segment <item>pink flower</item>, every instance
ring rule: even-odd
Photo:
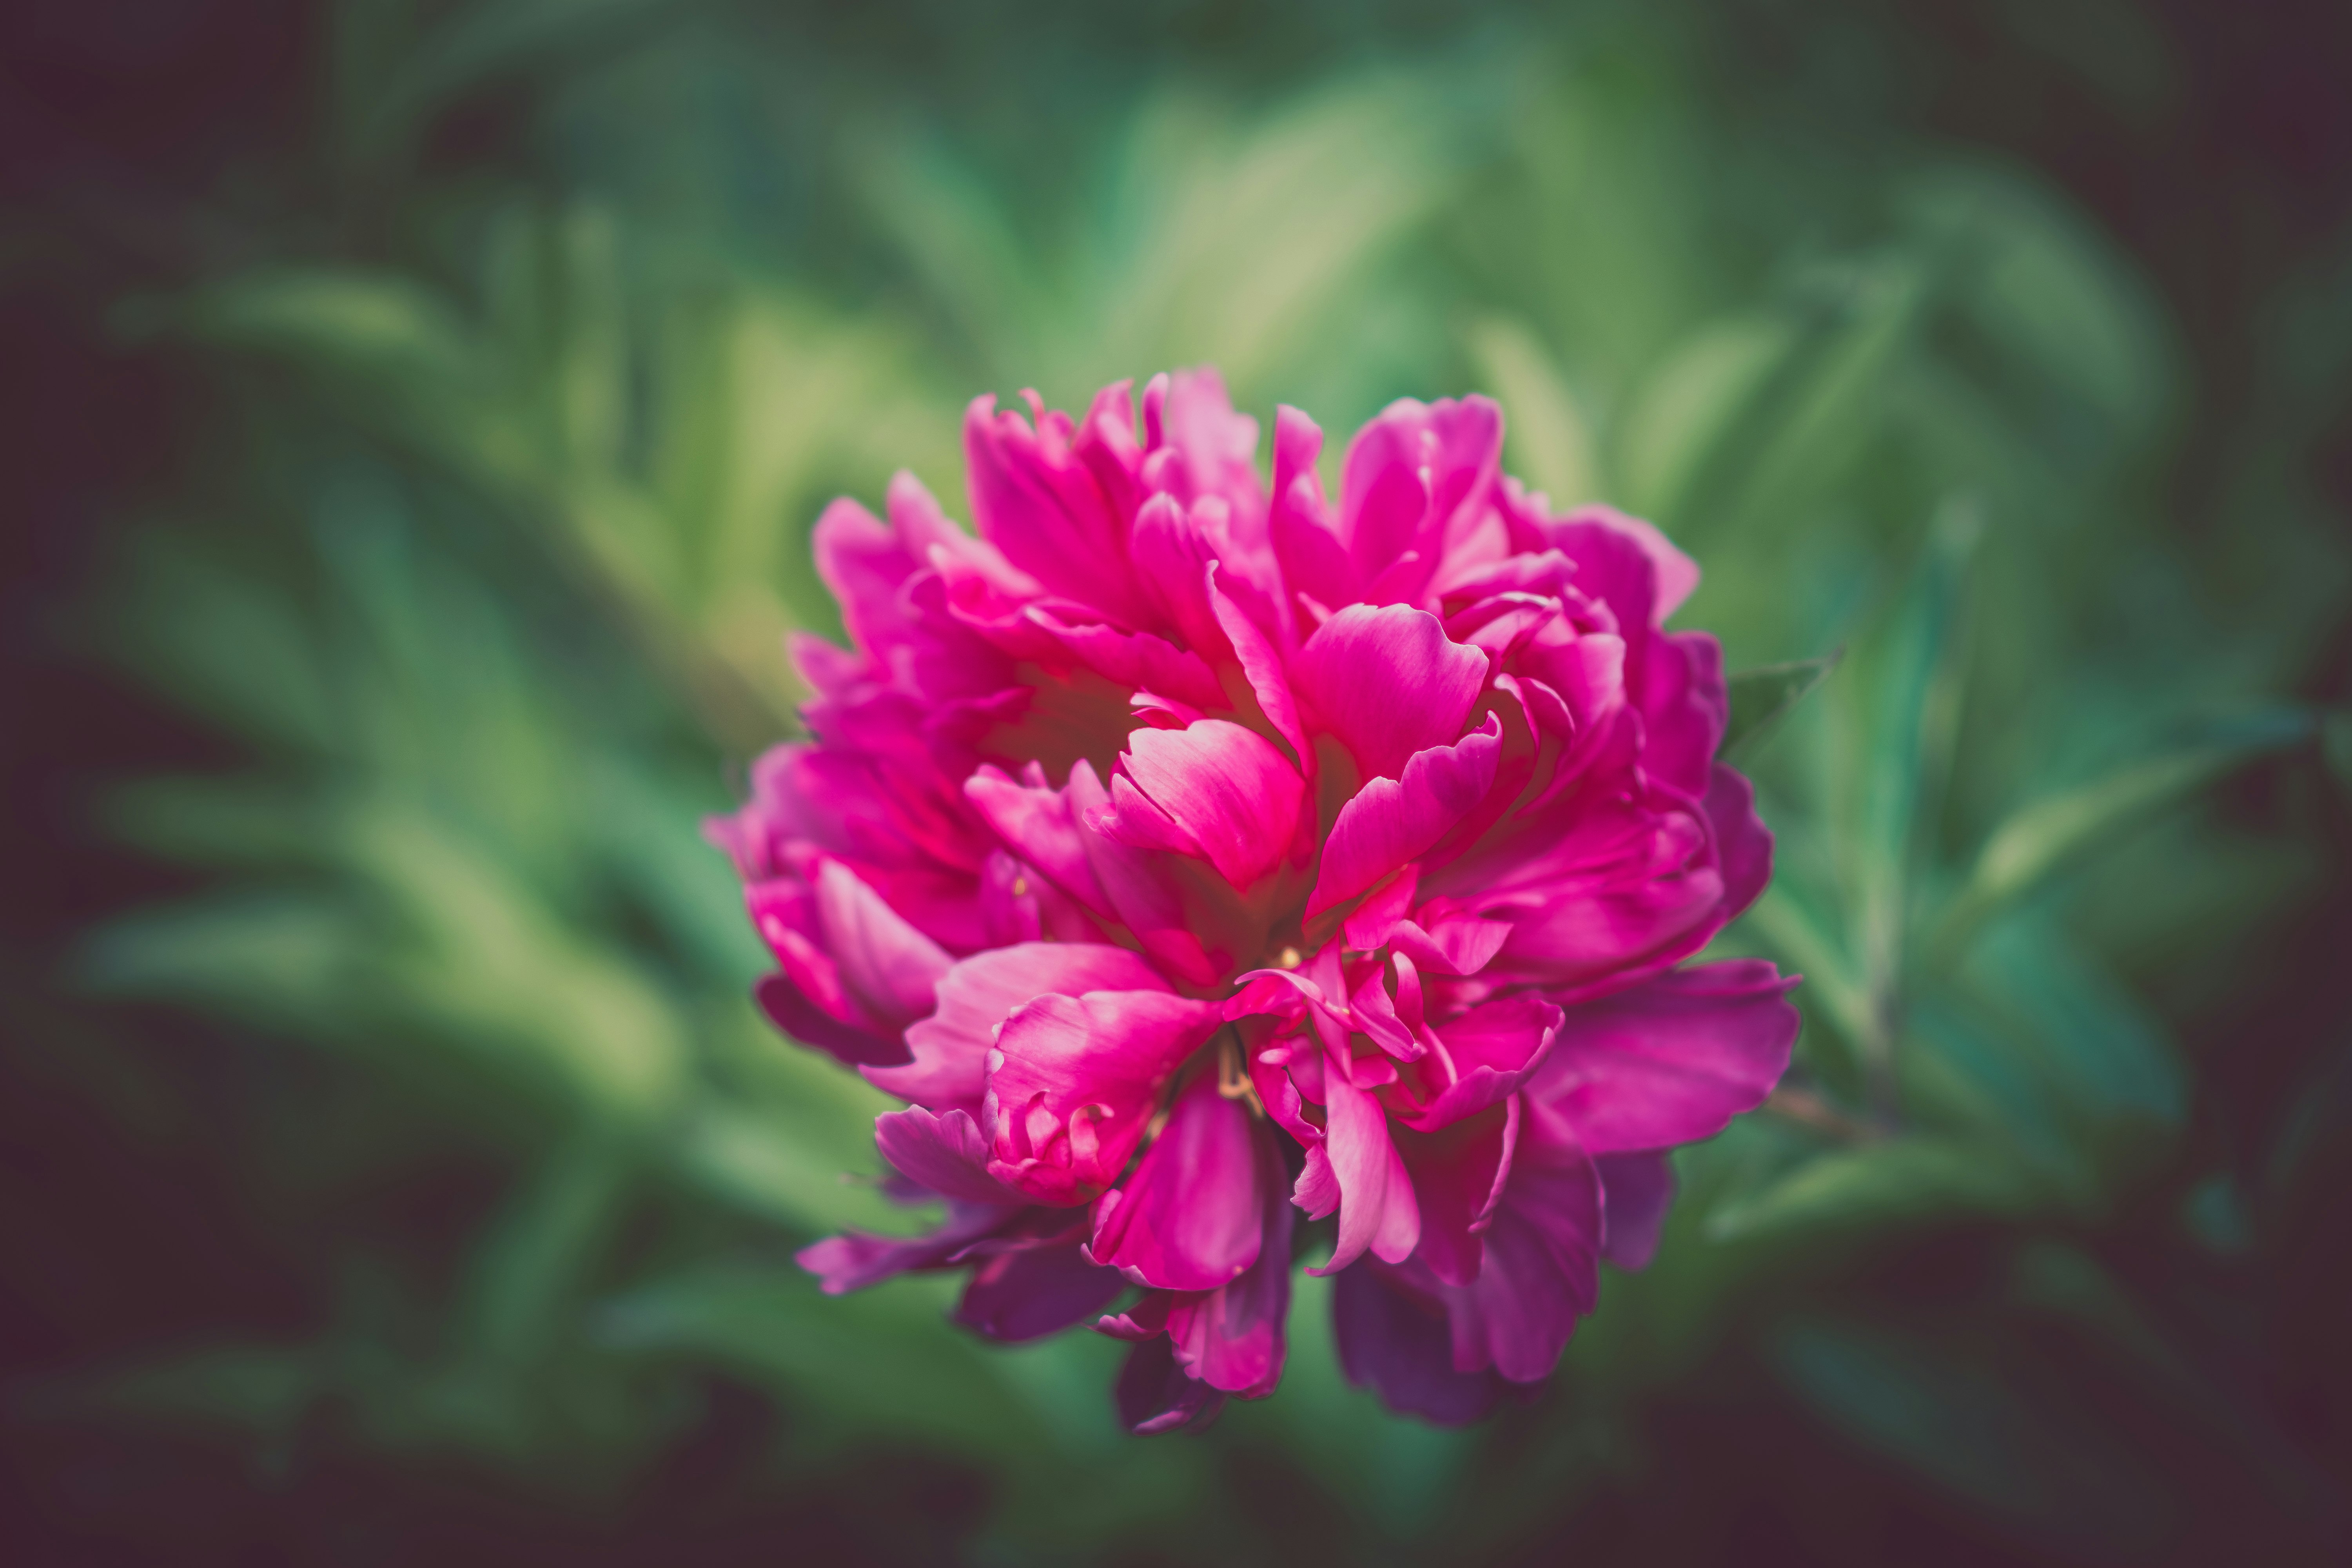
[[[1321,432],[1295,409],[1277,413],[1270,495],[1252,461],[1258,434],[1208,371],[1152,380],[1136,427],[1129,384],[1106,388],[1083,418],[973,403],[965,427],[975,539],[905,474],[889,488],[887,522],[845,499],[817,526],[817,566],[841,602],[853,651],[801,638],[811,736],[761,759],[745,807],[714,825],[779,966],[757,993],[772,1020],[911,1104],[877,1121],[877,1143],[908,1200],[945,1199],[947,1224],[915,1241],[852,1235],[808,1247],[801,1260],[836,1293],[908,1269],[969,1268],[958,1319],[997,1339],[1030,1339],[1131,1302],[1097,1325],[1136,1342],[1118,1397],[1136,1431],[1168,1430],[1274,1388],[1281,1371],[1297,1219],[1328,1219],[1339,1339],[1348,1374],[1405,1411],[1461,1421],[1549,1371],[1596,1292],[1598,1262],[1646,1263],[1673,1191],[1666,1153],[1759,1103],[1785,1069],[1798,1019],[1771,965],[1746,960],[1677,969],[1763,889],[1773,847],[1741,777],[1713,761],[1727,716],[1718,645],[1664,626],[1698,570],[1648,524],[1598,508],[1561,517],[1499,472],[1502,415],[1489,400],[1393,404],[1350,443],[1336,506],[1316,478]]]

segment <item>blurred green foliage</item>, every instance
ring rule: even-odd
[[[299,1256],[316,1318],[26,1381],[10,1419],[218,1433],[283,1486],[323,1440],[481,1479],[558,1516],[612,1519],[748,1388],[761,1402],[747,1488],[835,1487],[853,1500],[826,1553],[897,1560],[1509,1559],[1550,1538],[1646,1560],[1725,1549],[1748,1525],[1588,1523],[1711,1495],[1810,1497],[1758,1552],[1880,1561],[1874,1488],[1986,1550],[2067,1561],[2147,1560],[2260,1511],[2285,1553],[2341,1541],[2346,1451],[2284,1407],[2260,1369],[2297,1217],[2326,1200],[2352,1119],[2344,1039],[2305,1028],[2284,1116],[2235,1124],[2202,1099],[2246,1026],[2302,1030],[2273,962],[2339,886],[2345,858],[2340,661],[2352,555],[2301,465],[2352,384],[2345,266],[2281,291],[2241,425],[2211,439],[2184,331],[2133,258],[2030,167],[1911,133],[1867,94],[1820,122],[1718,95],[1705,7],[1522,18],[1310,64],[1274,22],[1263,72],[1147,67],[1087,31],[1015,43],[936,9],[856,22],[652,0],[331,4],[289,198],[228,259],[122,292],[110,321],[131,352],[175,356],[202,388],[201,436],[151,512],[123,523],[67,636],[219,737],[204,764],[116,779],[101,798],[107,833],[190,872],[177,892],[76,936],[67,1023],[15,1047],[134,1086],[192,1017],[252,1063],[222,1124],[247,1203]],[[1602,498],[1657,520],[1707,573],[1682,623],[1717,630],[1736,669],[1740,752],[1781,844],[1776,886],[1724,942],[1804,973],[1799,1068],[1770,1107],[1683,1160],[1684,1192],[1655,1267],[1611,1280],[1553,1387],[1486,1428],[1445,1433],[1390,1418],[1338,1376],[1318,1281],[1303,1280],[1284,1389],[1201,1438],[1138,1443],[1115,1432],[1106,1392],[1117,1349],[1085,1334],[1007,1352],[951,1331],[938,1280],[826,1300],[789,1261],[793,1246],[844,1224],[905,1225],[866,1181],[877,1094],[761,1024],[744,997],[762,963],[724,863],[696,837],[746,759],[793,724],[783,631],[839,628],[807,562],[807,528],[833,493],[874,498],[899,465],[957,498],[962,402],[1033,384],[1066,407],[1108,379],[1213,362],[1261,419],[1289,400],[1341,432],[1395,395],[1491,391],[1511,416],[1510,466],[1563,502]],[[2116,5],[2089,52],[2126,102],[2164,94],[2163,38]],[[1711,1450],[1689,1412],[1740,1405],[1789,1453]],[[456,1219],[409,1224],[394,1195],[456,1171]],[[932,1505],[900,1490],[943,1465],[981,1500]],[[507,153],[468,155],[463,127],[490,105]],[[2218,452],[2194,500],[2179,452]]]

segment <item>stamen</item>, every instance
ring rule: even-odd
[[[1218,1044],[1218,1091],[1223,1098],[1243,1100],[1260,1116],[1266,1114],[1247,1070],[1239,1037],[1229,1027],[1220,1037]]]
[[[1303,962],[1303,955],[1297,947],[1286,945],[1276,956],[1275,962],[1276,966],[1286,971],[1297,970]]]

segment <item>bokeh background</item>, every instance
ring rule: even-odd
[[[19,0],[0,14],[0,374],[5,387],[7,784],[0,925],[0,1557],[25,1568],[113,1563],[2336,1563],[2352,1540],[2352,51],[2336,5],[2065,0],[1906,5],[1731,0],[1466,9],[1436,2],[766,5],[741,0]],[[1391,1418],[1337,1374],[1318,1282],[1304,1281],[1284,1388],[1195,1438],[1122,1436],[1106,1392],[1119,1348],[1087,1334],[1004,1351],[951,1331],[936,1279],[827,1300],[790,1263],[793,1247],[844,1223],[904,1224],[871,1188],[870,1089],[766,1030],[745,998],[763,959],[698,825],[794,719],[782,632],[839,629],[806,551],[820,505],[907,467],[959,499],[958,413],[982,389],[1077,405],[1103,381],[1212,362],[1261,420],[1287,400],[1340,433],[1396,395],[1498,395],[1515,469],[1561,502],[1604,498],[1658,520],[1707,572],[1682,623],[1717,629],[1734,668],[1844,658],[1747,756],[1782,847],[1777,887],[1725,942],[1802,970],[1807,1026],[1787,1092],[1681,1164],[1684,1194],[1655,1267],[1617,1277],[1541,1394],[1465,1432]]]

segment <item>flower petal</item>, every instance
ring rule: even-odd
[[[1602,1184],[1604,1202],[1604,1259],[1620,1268],[1635,1270],[1645,1268],[1654,1257],[1676,1186],[1672,1163],[1664,1152],[1643,1152],[1599,1155],[1593,1161]]]
[[[828,950],[837,967],[845,991],[866,1014],[887,1026],[901,1028],[933,1010],[935,984],[952,964],[948,954],[901,917],[843,863],[828,859],[820,868],[814,886],[814,901]]]
[[[1026,1342],[1069,1328],[1097,1313],[1128,1286],[1118,1272],[1089,1263],[1077,1242],[1056,1246],[1015,1248],[989,1255],[979,1261],[953,1315],[956,1321],[991,1339],[1006,1342]]]
[[[1454,1366],[1448,1314],[1443,1303],[1395,1282],[1392,1273],[1368,1260],[1339,1274],[1333,1287],[1334,1329],[1343,1372],[1353,1385],[1374,1388],[1390,1408],[1444,1425],[1463,1425],[1486,1416],[1508,1387],[1492,1371],[1457,1372]]]
[[[1436,617],[1412,606],[1349,605],[1330,616],[1307,640],[1292,664],[1294,683],[1326,729],[1345,746],[1365,775],[1396,778],[1414,753],[1455,741],[1489,671],[1484,653],[1450,642]]]
[[[1508,1183],[1485,1233],[1483,1264],[1475,1280],[1457,1287],[1429,1278],[1449,1310],[1455,1369],[1466,1373],[1490,1366],[1512,1382],[1533,1382],[1550,1373],[1579,1318],[1591,1311],[1597,1299],[1601,1190],[1594,1167],[1566,1121],[1538,1104],[1525,1104]]]
[[[949,1200],[1017,1206],[1026,1200],[988,1173],[989,1147],[972,1116],[962,1110],[950,1110],[943,1117],[919,1107],[877,1117],[877,1149],[900,1174]]]
[[[1513,1096],[1429,1133],[1399,1127],[1391,1131],[1412,1180],[1423,1223],[1413,1259],[1450,1285],[1466,1285],[1479,1277],[1483,1254],[1480,1234],[1489,1226],[1508,1178],[1520,1116],[1520,1100]]]
[[[1207,1295],[1177,1298],[1168,1315],[1168,1331],[1181,1364],[1211,1387],[1251,1399],[1271,1394],[1280,1378],[1286,1353],[1286,1321],[1290,1299],[1292,1208],[1283,1191],[1281,1162],[1271,1130],[1258,1123],[1253,1127],[1253,1143],[1260,1169],[1256,1188],[1264,1200],[1257,1218],[1264,1233],[1255,1260],[1240,1277]]]
[[[1087,992],[1166,989],[1166,984],[1146,960],[1129,950],[1086,942],[1031,942],[977,953],[954,964],[938,982],[936,1011],[906,1029],[906,1045],[913,1058],[904,1066],[866,1068],[864,1075],[879,1089],[941,1112],[959,1108],[977,1114],[981,1107],[988,1053],[995,1047],[997,1027],[1021,1005],[1047,993],[1078,996]]]
[[[1274,745],[1254,731],[1224,720],[1202,720],[1181,731],[1139,730],[1132,733],[1120,764],[1126,774],[1202,848],[1219,872],[1237,889],[1246,889],[1283,859],[1290,848],[1306,786],[1297,771]]]
[[[1411,1178],[1391,1139],[1385,1113],[1375,1097],[1349,1081],[1341,1067],[1327,1063],[1325,1074],[1327,1131],[1324,1143],[1308,1149],[1307,1167],[1297,1182],[1297,1195],[1311,1215],[1318,1215],[1308,1201],[1336,1186],[1340,1221],[1332,1258],[1309,1272],[1327,1275],[1347,1268],[1369,1249],[1378,1257],[1395,1263],[1410,1256],[1420,1237],[1421,1220]]]
[[[1214,1290],[1240,1276],[1258,1257],[1265,1205],[1257,1185],[1261,1173],[1253,1112],[1241,1100],[1222,1094],[1215,1073],[1202,1071],[1179,1094],[1163,1126],[1127,1180],[1097,1200],[1090,1253],[1097,1263],[1118,1269],[1137,1285],[1181,1291]]]
[[[1206,1426],[1222,1408],[1227,1396],[1191,1375],[1177,1361],[1170,1340],[1164,1335],[1153,1335],[1134,1345],[1124,1363],[1115,1388],[1115,1402],[1121,1423],[1135,1434],[1147,1436]]]
[[[1758,960],[1735,960],[1688,968],[1567,1010],[1549,1059],[1531,1081],[1528,1091],[1569,1117],[1585,1148],[1595,1153],[1658,1150],[1713,1136],[1735,1116],[1759,1105],[1786,1070],[1801,1018],[1784,994],[1797,982],[1780,977],[1770,963]]]
[[[822,1291],[834,1296],[866,1288],[904,1272],[948,1268],[965,1247],[1002,1227],[1021,1211],[997,1205],[950,1204],[949,1219],[941,1228],[925,1237],[908,1238],[852,1232],[818,1242],[794,1255],[797,1265],[819,1278]]]
[[[1118,1178],[1146,1128],[1162,1083],[1223,1022],[1218,1005],[1151,991],[1094,992],[1077,998],[1048,994],[1024,1005],[1006,1020],[991,1063],[982,1117],[994,1152],[991,1173],[1044,1203],[1073,1205],[1093,1197]]]
[[[815,1005],[792,978],[782,973],[770,973],[754,984],[753,998],[772,1024],[793,1040],[825,1051],[845,1065],[856,1067],[904,1063],[908,1050],[902,1041],[842,1021]]]
[[[1307,921],[1367,890],[1424,852],[1482,801],[1493,782],[1501,744],[1501,721],[1490,715],[1487,725],[1453,744],[1435,746],[1416,752],[1405,763],[1400,778],[1375,777],[1341,807],[1325,841],[1318,879],[1307,905]]]

